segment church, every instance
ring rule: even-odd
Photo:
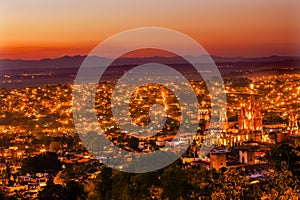
[[[250,101],[247,103],[241,103],[241,109],[238,116],[238,122],[239,134],[244,135],[248,135],[249,139],[254,141],[259,142],[262,140],[262,117],[260,105],[255,101],[254,95],[251,91]],[[253,85],[251,85],[251,90],[253,87]]]

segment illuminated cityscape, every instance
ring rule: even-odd
[[[116,145],[130,151],[147,153],[168,145],[179,146],[185,143],[191,144],[189,150],[181,157],[181,161],[186,168],[194,167],[220,170],[224,168],[257,168],[253,174],[250,170],[245,177],[257,182],[267,180],[271,175],[271,171],[269,171],[267,155],[276,144],[288,144],[294,147],[299,147],[300,137],[299,127],[300,99],[300,76],[296,74],[282,74],[284,75],[260,77],[246,80],[250,83],[242,86],[235,83],[236,79],[226,79],[225,83],[228,101],[226,116],[220,116],[225,118],[224,128],[220,131],[216,146],[211,153],[204,158],[199,158],[198,154],[209,126],[211,111],[209,94],[205,91],[204,82],[190,82],[199,100],[199,115],[200,123],[192,121],[186,123],[199,123],[197,135],[191,141],[189,131],[185,133],[186,137],[181,138],[177,141],[172,141],[181,119],[180,114],[181,107],[174,94],[163,86],[152,84],[140,87],[132,97],[129,110],[135,123],[143,126],[149,123],[149,107],[154,104],[163,104],[168,119],[163,130],[157,130],[157,134],[153,137],[136,140],[134,136],[126,136],[126,132],[119,129],[110,110],[110,100],[114,84],[110,82],[100,83],[97,89],[97,97],[95,106],[100,126],[105,130],[106,137]],[[48,180],[53,180],[55,184],[63,184],[63,176],[82,184],[90,185],[102,170],[104,166],[86,150],[75,131],[72,116],[72,95],[73,85],[57,85],[55,86],[43,86],[31,88],[11,89],[1,89],[1,96],[1,148],[0,154],[1,158],[1,184],[10,195],[19,195],[30,198],[36,198],[46,185]],[[47,155],[56,155],[60,166],[48,169],[46,165],[38,169],[27,166],[25,162],[34,162],[32,158],[40,158]],[[70,176],[70,170],[80,171]],[[79,170],[87,170],[83,172]]]
[[[104,1],[98,0],[76,1],[35,0],[19,1],[0,1],[0,200],[300,200],[300,8],[300,1],[291,0],[227,1],[186,1],[176,0]]]

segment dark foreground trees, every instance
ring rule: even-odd
[[[282,166],[280,171],[275,170],[270,172],[270,178],[262,182],[250,180],[249,176],[246,175],[246,170],[242,168],[241,169],[231,168],[218,171],[212,170],[208,170],[204,168],[192,168],[184,169],[178,164],[174,164],[166,168],[153,172],[141,174],[135,174],[125,173],[105,168],[103,170],[96,179],[89,183],[85,188],[87,199],[97,199],[101,200],[116,199],[132,200],[145,199],[211,199],[218,200],[251,199],[295,199],[300,198],[300,194],[299,181],[288,168],[286,164]]]
[[[32,173],[44,172],[47,171],[56,172],[61,169],[61,164],[56,153],[52,152],[47,152],[42,154],[41,154],[34,157],[29,157],[23,160],[22,162],[22,166],[20,170],[21,174]]]
[[[280,145],[275,145],[271,150],[271,151],[267,153],[267,156],[266,156],[269,163],[273,166],[276,171],[280,171],[282,168],[283,163],[285,163],[287,168],[292,172],[294,176],[300,177],[300,158],[298,155],[297,157],[296,149],[295,149],[287,144],[278,144]]]
[[[99,175],[94,179],[84,185],[84,186],[76,182],[70,182],[66,181],[61,185],[56,185],[51,181],[44,190],[39,194],[39,199],[77,199],[100,200],[117,200],[122,199],[127,200],[154,199],[158,200],[177,199],[213,199],[217,200],[252,199],[262,199],[266,200],[281,199],[300,199],[300,187],[299,177],[295,174],[297,166],[293,161],[297,161],[299,157],[295,153],[295,149],[282,145],[274,148],[270,153],[274,157],[270,160],[270,164],[266,169],[269,173],[268,177],[263,180],[251,180],[245,168],[234,168],[222,169],[218,171],[214,170],[209,170],[204,167],[192,167],[186,168],[181,162],[177,162],[163,169],[152,172],[137,174],[120,172],[106,167],[104,167]],[[292,151],[286,152],[288,150]]]
[[[120,172],[105,167],[95,180],[86,185],[85,190],[87,194],[87,199],[91,200],[94,199],[105,200],[116,199],[132,200],[149,199],[198,199],[200,196],[205,199],[210,199],[211,189],[209,182],[210,176],[208,175],[210,172],[204,168],[192,169],[183,169],[180,163],[176,163],[164,169],[147,173],[135,174]]]
[[[52,179],[51,179],[47,182],[47,186],[39,193],[38,198],[40,200],[78,200],[85,199],[86,195],[83,189],[83,185],[79,183],[74,181],[70,181],[65,184],[66,185],[54,184]]]

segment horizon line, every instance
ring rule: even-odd
[[[39,61],[48,59],[53,60],[54,60],[66,57],[74,58],[77,57],[97,57],[107,59],[113,59],[115,58],[108,57],[104,57],[93,55],[79,55],[81,54],[74,55],[70,55],[66,54],[68,55],[64,55],[56,57],[48,57],[28,59],[18,58],[0,58],[0,61],[8,60],[15,61]],[[215,57],[224,58],[241,58],[246,59],[261,58],[280,57],[286,57],[299,58],[300,60],[300,55],[276,55],[276,54],[265,56],[241,56],[239,55],[235,56],[231,56],[213,55],[204,54],[199,56],[185,55],[187,56],[195,58],[203,56],[210,56],[211,58]],[[158,56],[153,56],[135,57],[121,57],[124,59],[132,59],[151,58],[157,58],[155,57],[162,58],[176,58],[181,56],[162,56],[156,55]]]

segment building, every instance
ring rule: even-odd
[[[226,163],[227,159],[227,153],[229,153],[229,151],[224,149],[213,149],[210,153],[210,168],[213,169],[219,170],[220,168],[228,166],[227,165]]]
[[[240,112],[238,116],[238,123],[239,133],[242,134],[247,134],[249,135],[249,139],[255,141],[261,141],[262,137],[262,116],[260,106],[255,100],[254,95],[252,91],[253,87],[253,85],[251,85],[251,90],[250,101],[247,103],[241,103],[241,108]]]
[[[241,146],[239,149],[239,160],[241,164],[249,164],[247,165],[255,164],[255,160],[254,158],[255,152],[253,148],[245,146],[245,147],[242,148]]]
[[[209,109],[207,108],[203,108],[205,107],[199,109],[199,118],[201,121],[205,121],[205,122],[210,120],[210,116]]]

